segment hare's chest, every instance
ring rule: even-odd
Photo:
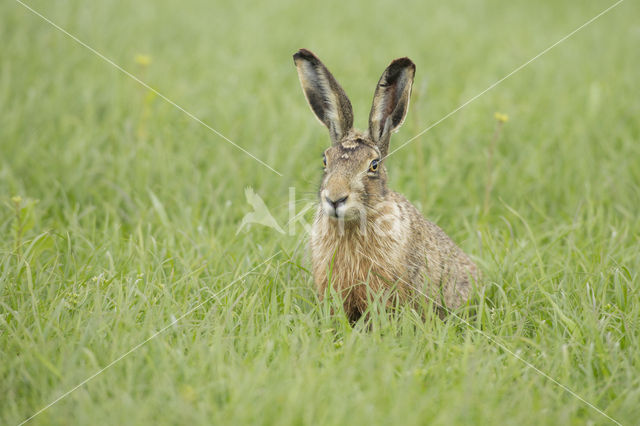
[[[336,290],[344,290],[365,284],[372,288],[379,288],[392,281],[402,273],[396,269],[401,265],[394,250],[390,246],[389,241],[382,242],[376,241],[374,237],[358,234],[336,235],[333,230],[316,223],[312,231],[311,244],[311,250],[314,280],[319,291],[323,293],[329,283]]]

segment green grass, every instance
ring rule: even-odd
[[[390,59],[407,55],[418,65],[409,118],[391,143],[393,149],[612,4],[613,0],[558,2],[494,1],[412,2],[401,7],[392,2],[280,2],[276,4],[196,1],[96,2],[30,0],[33,7],[283,173],[280,178],[13,1],[1,2],[0,12],[0,424],[18,424],[185,313],[194,310],[153,339],[34,418],[32,424],[274,423],[283,424],[609,424],[608,419],[514,357],[506,347],[624,424],[636,423],[640,415],[640,128],[638,3],[628,0],[389,158],[390,187],[402,192],[474,257],[485,273],[484,287],[473,298],[468,327],[461,319],[441,320],[406,310],[395,316],[374,313],[371,328],[350,325],[315,298],[301,226],[295,235],[282,235],[258,225],[236,234],[241,218],[250,210],[243,193],[251,185],[282,224],[288,219],[289,187],[295,187],[300,206],[314,198],[328,133],[314,120],[301,92],[291,56],[301,46],[317,52],[353,99],[357,126],[365,126],[375,83]],[[495,111],[510,115],[496,143],[492,169],[487,171],[487,152],[495,126]],[[494,181],[488,211],[483,207],[488,172]],[[149,67],[135,63],[138,53],[152,56]],[[267,263],[238,279],[276,253]]]

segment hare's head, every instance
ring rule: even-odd
[[[311,52],[302,48],[294,56],[299,78],[308,103],[318,119],[330,130],[331,146],[323,154],[324,174],[319,194],[324,213],[333,219],[354,220],[384,199],[386,192],[386,171],[384,165],[384,160],[388,152],[390,134],[402,124],[406,115],[415,71],[415,64],[408,58],[394,59],[383,73],[376,88],[369,118],[369,129],[365,134],[353,129],[353,114],[351,104],[344,91],[321,61]]]

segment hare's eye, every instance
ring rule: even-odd
[[[323,155],[323,167],[326,167],[327,166],[327,162],[326,155]]]
[[[379,164],[379,159],[375,159],[370,163],[369,170],[371,172],[375,172],[378,170]]]

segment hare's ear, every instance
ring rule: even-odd
[[[297,69],[301,85],[307,100],[316,117],[328,128],[333,144],[339,142],[342,138],[353,126],[353,115],[351,103],[342,88],[321,61],[311,52],[305,49],[301,49],[293,56]]]
[[[383,73],[376,88],[369,118],[369,135],[378,146],[383,157],[387,154],[388,150],[390,134],[402,124],[407,114],[412,85],[415,73],[415,64],[407,57],[394,60]]]

